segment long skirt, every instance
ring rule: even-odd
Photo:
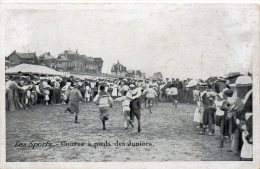
[[[19,91],[18,93],[18,91],[20,90],[17,89],[13,90],[14,94],[13,98],[14,96],[14,101],[16,108],[16,109],[20,109],[24,107],[23,106],[20,101]]]
[[[201,123],[203,122],[203,111],[201,111],[199,107],[196,107],[194,114],[194,122]]]
[[[209,108],[205,108],[204,110],[203,121],[203,125],[210,125],[215,124],[215,119],[214,115],[215,111],[213,109]]]
[[[220,134],[224,136],[230,136],[230,131],[229,133],[230,129],[230,120],[225,117],[227,116],[224,115],[222,116],[220,116]]]
[[[53,89],[53,98],[52,99],[54,100],[52,100],[54,104],[56,104],[60,103],[60,89]]]
[[[90,98],[91,95],[90,95],[89,91],[86,91],[84,97],[85,98]]]
[[[11,111],[15,111],[16,109],[14,98],[14,93],[12,89],[7,88],[6,91],[6,95],[7,97],[6,102],[7,100],[8,109]]]
[[[231,149],[235,154],[239,154],[240,150],[241,150],[243,142],[242,144],[242,135],[241,131],[237,128],[233,134],[231,145]]]

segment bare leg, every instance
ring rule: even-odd
[[[221,137],[219,141],[219,145],[218,148],[223,148],[224,140],[224,136],[222,134]]]
[[[152,114],[151,107],[151,101],[152,100],[148,99],[148,106],[150,113],[151,114]]]
[[[129,125],[129,120],[128,113],[129,115],[128,111],[124,111],[123,114],[124,112],[124,118],[125,128],[127,129]]]
[[[138,133],[140,133],[142,129],[141,128],[141,123],[140,119],[136,120],[138,121]]]
[[[105,120],[102,120],[103,128],[103,130],[106,130]]]
[[[75,123],[79,123],[78,120],[78,113],[75,113]]]

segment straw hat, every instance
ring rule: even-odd
[[[71,85],[71,86],[75,88],[78,87],[78,83],[76,82]]]
[[[43,85],[44,90],[45,89],[50,89],[51,87],[51,86],[45,83]]]
[[[129,88],[130,87],[131,88],[135,88],[135,85],[134,84],[130,84]]]

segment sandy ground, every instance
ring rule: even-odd
[[[62,113],[66,106],[65,105],[57,106],[38,106],[28,110],[22,110],[14,112],[7,112],[6,123],[6,137],[7,161],[26,161],[71,162],[106,161],[187,161],[209,160],[216,161],[223,160],[228,161],[235,160],[239,160],[239,157],[227,151],[231,143],[225,143],[225,147],[221,149],[217,148],[219,142],[213,137],[196,134],[195,125],[193,122],[193,113],[196,106],[187,104],[180,104],[178,108],[174,108],[170,103],[159,103],[153,110],[151,116],[147,109],[142,109],[142,132],[137,134],[136,121],[134,129],[125,130],[123,126],[123,117],[120,103],[116,103],[111,110],[111,115],[107,125],[108,131],[102,130],[97,107],[92,103],[84,103],[79,105],[81,110],[79,120],[79,124],[74,124],[74,115]],[[71,142],[83,143],[85,146],[61,146],[62,141]],[[43,143],[52,143],[52,146],[38,147],[29,147],[35,143],[40,143],[39,146]],[[128,145],[129,141],[135,144]],[[121,143],[120,145],[116,144],[117,141]]]

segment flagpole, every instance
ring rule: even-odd
[[[203,66],[203,50],[202,48],[201,61],[201,78],[202,80],[202,76]]]

